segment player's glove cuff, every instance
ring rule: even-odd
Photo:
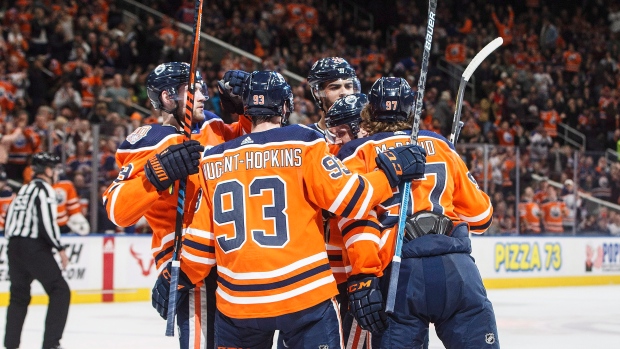
[[[147,178],[152,185],[159,191],[164,191],[172,185],[173,181],[167,173],[161,164],[157,153],[156,155],[149,159],[145,165],[144,170]]]

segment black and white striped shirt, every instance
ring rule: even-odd
[[[5,236],[8,240],[12,237],[24,237],[36,239],[40,238],[45,240],[53,247],[60,251],[64,248],[60,242],[60,229],[57,223],[57,201],[55,191],[51,185],[40,179],[36,178],[27,185],[22,186],[14,200],[10,203],[7,213],[5,223]]]

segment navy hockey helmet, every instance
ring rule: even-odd
[[[322,109],[323,105],[321,98],[325,97],[325,94],[323,90],[325,83],[341,79],[344,80],[350,80],[353,84],[353,92],[358,94],[361,90],[360,83],[356,75],[355,69],[344,59],[340,57],[326,57],[318,60],[311,68],[307,80],[311,88],[312,95],[318,107]]]
[[[362,120],[360,114],[362,110],[368,102],[368,99],[366,95],[361,92],[339,98],[331,107],[326,114],[325,121],[327,127],[333,127],[345,124],[349,125],[354,140],[356,139],[360,129],[360,124]]]
[[[31,162],[31,166],[34,174],[44,173],[46,168],[54,168],[58,164],[60,164],[60,158],[56,155],[50,153],[44,152],[40,152],[42,153],[37,153],[32,156]]]
[[[368,97],[370,107],[371,121],[392,122],[407,121],[414,105],[415,93],[405,79],[393,77],[380,77],[372,86]]]
[[[282,116],[282,123],[286,124],[288,118],[294,107],[293,96],[291,88],[280,73],[269,71],[254,71],[249,77],[246,87],[243,92],[244,112],[245,116],[255,117]],[[287,108],[285,112],[284,108],[285,104]]]
[[[189,83],[189,78],[190,64],[183,62],[169,62],[158,65],[148,76],[146,80],[147,94],[151,103],[155,109],[160,109],[171,114],[175,114],[175,110],[166,110],[161,99],[161,93],[166,90],[174,100],[179,100],[179,87]],[[201,84],[203,94],[208,98],[206,87],[200,72],[196,70],[195,82]]]

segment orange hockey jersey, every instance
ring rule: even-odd
[[[324,241],[322,209],[347,217],[361,218],[366,216],[371,208],[392,195],[389,183],[381,170],[363,176],[350,172],[330,153],[322,134],[302,125],[291,126],[250,134],[205,151],[199,175],[204,198],[185,236],[180,267],[194,283],[203,279],[216,264],[219,276],[216,305],[222,313],[232,318],[266,318],[297,312],[329,299],[338,293],[335,280],[330,269]]]
[[[153,231],[152,246],[152,252],[159,273],[165,267],[172,257],[177,202],[178,180],[171,191],[159,192],[153,187],[144,174],[144,166],[147,160],[171,145],[182,143],[183,137],[174,127],[154,124],[140,127],[130,134],[120,146],[116,154],[117,165],[121,169],[117,178],[108,188],[104,194],[103,199],[110,220],[117,225],[126,227],[135,224],[143,215]],[[245,117],[240,117],[240,122],[229,125],[225,124],[219,117],[209,112],[205,112],[207,118],[201,126],[192,130],[192,139],[198,140],[202,145],[213,146],[243,134],[250,129],[251,121]],[[186,226],[191,221],[198,195],[197,175],[188,177],[186,192],[184,223]]]
[[[58,211],[57,222],[61,227],[66,225],[70,216],[81,212],[81,206],[79,200],[80,200],[75,187],[71,181],[65,180],[61,180],[53,185],[56,193],[57,203],[57,213]]]
[[[467,222],[472,233],[483,233],[491,224],[493,212],[489,197],[479,188],[475,180],[454,148],[445,138],[433,132],[422,130],[419,134],[418,143],[427,150],[425,177],[412,182],[410,203],[414,204],[406,209],[408,215],[421,211],[431,211],[448,216],[455,224]],[[351,274],[374,274],[380,277],[384,268],[391,262],[394,251],[401,195],[396,188],[394,196],[376,207],[376,216],[372,215],[364,222],[343,218],[339,223],[352,269]],[[410,132],[399,131],[379,133],[369,137],[352,141],[344,145],[338,156],[351,171],[362,173],[370,173],[378,168],[375,160],[377,152],[410,143]],[[380,231],[380,236],[376,236],[376,231]]]
[[[562,222],[566,214],[566,208],[564,202],[560,201],[546,201],[541,204],[541,210],[543,213],[543,224],[546,232],[555,233],[564,233]]]
[[[24,129],[23,134],[16,140],[11,144],[9,152],[9,157],[8,164],[26,164],[30,156],[40,151],[41,141],[40,137],[32,127],[28,127]]]
[[[541,213],[540,208],[536,202],[520,202],[519,205],[519,213],[521,225],[525,230],[525,232],[534,233],[541,233],[540,223],[540,219]]]
[[[11,193],[13,194],[5,196],[0,196],[0,231],[4,230],[5,223],[5,219],[9,205],[11,202],[15,197],[15,193]]]

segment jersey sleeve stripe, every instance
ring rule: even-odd
[[[328,255],[328,258],[330,262],[335,261],[343,261],[343,258],[341,254],[336,254],[338,255]]]
[[[374,189],[372,185],[368,182],[368,190],[365,197],[363,202],[354,218],[359,219],[363,218],[368,206],[371,199],[374,193]]]
[[[186,239],[183,241],[183,245],[191,248],[196,250],[208,253],[215,253],[215,247],[209,245],[203,244],[199,242]]]
[[[326,245],[326,250],[329,251],[340,251],[342,250],[340,246],[330,245],[332,244],[326,244],[325,247]]]
[[[490,227],[492,223],[492,216],[487,222],[481,225],[477,225],[475,226],[471,225],[470,228],[470,230],[480,231],[484,231]]]
[[[478,222],[486,218],[490,215],[492,207],[490,206],[489,206],[486,211],[481,214],[478,215],[473,217],[463,216],[465,215],[458,214],[458,217],[462,220],[469,223],[472,222]]]
[[[189,261],[201,264],[208,265],[215,265],[216,261],[215,259],[202,257],[197,256],[190,253],[185,250],[183,250],[181,254],[183,258],[187,259]]]
[[[346,226],[342,231],[342,236],[345,236],[352,231],[357,228],[366,228],[367,230],[372,229],[373,229],[377,231],[381,231],[381,227],[379,225],[372,221],[368,220],[361,220],[353,222],[349,225]]]
[[[329,264],[323,264],[316,267],[286,279],[270,283],[260,284],[241,285],[230,282],[223,278],[219,278],[218,281],[221,285],[232,291],[246,292],[257,291],[267,291],[287,287],[305,279],[329,270],[331,270]]]
[[[345,247],[347,248],[354,243],[361,241],[369,241],[373,242],[379,246],[381,242],[381,241],[377,235],[366,233],[360,233],[362,234],[357,234],[352,236],[345,241]]]
[[[171,246],[161,251],[154,257],[155,263],[157,265],[159,265],[160,261],[167,255],[171,254],[173,252],[174,248],[174,246]]]
[[[188,228],[186,232],[187,234],[203,238],[205,239],[214,240],[214,236],[212,232],[205,231],[190,227],[191,228]]]
[[[280,277],[323,259],[327,259],[327,252],[322,252],[295,262],[286,266],[272,271],[262,272],[234,272],[222,266],[218,266],[218,272],[233,279],[240,280],[265,279]]]
[[[358,175],[359,184],[352,197],[349,201],[342,213],[342,216],[350,216],[352,211],[358,203],[358,202],[366,187],[365,181],[360,177]]]
[[[229,295],[220,287],[216,291],[218,295],[228,302],[236,304],[251,304],[272,303],[281,301],[295,297],[318,288],[335,282],[334,276],[330,275],[312,282],[301,287],[282,293],[274,295],[254,297],[241,297]],[[218,267],[218,272],[220,271],[220,267]]]
[[[151,249],[151,253],[154,255],[158,254],[164,247],[165,245],[174,240],[174,237],[175,233],[173,232],[171,232],[166,235],[162,237],[160,245]]]
[[[335,213],[338,209],[355,183],[359,176],[357,174],[352,176],[351,177],[348,181],[345,186],[342,190],[338,195],[333,203],[328,210],[329,211],[333,213]]]
[[[109,217],[110,221],[112,221],[115,225],[119,226],[115,219],[115,206],[117,198],[121,188],[123,187],[124,183],[120,183],[117,187],[114,188],[114,192],[112,196],[110,204]]]

